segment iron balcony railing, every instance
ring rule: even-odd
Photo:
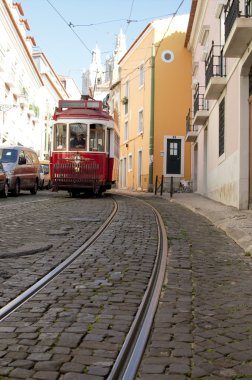
[[[205,62],[205,74],[206,88],[211,78],[217,76],[222,77],[226,76],[226,60],[224,56],[223,55],[223,46],[219,45],[214,45],[214,42],[212,42],[212,46],[210,51]]]
[[[252,0],[243,0],[242,3],[244,3],[244,8],[242,11],[241,1],[239,0],[228,0],[226,5],[224,9],[225,13],[225,39],[226,41],[229,35],[236,18],[241,17],[246,17],[248,18],[252,17]]]
[[[200,86],[199,83],[198,83],[195,88],[194,97],[194,117],[198,111],[204,111],[208,110],[208,102],[209,101],[205,100],[204,93],[204,86]]]
[[[197,130],[196,129],[194,125],[192,123],[192,112],[190,108],[186,117],[186,133],[192,132]]]

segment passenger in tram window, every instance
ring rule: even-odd
[[[74,138],[71,140],[70,145],[71,148],[80,148],[85,149],[86,145],[85,139],[84,139],[80,133],[76,133]]]

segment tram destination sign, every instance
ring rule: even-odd
[[[59,102],[59,106],[62,108],[88,108],[99,109],[100,107],[100,102],[98,101],[88,101],[82,100],[78,101],[62,100],[60,101]]]

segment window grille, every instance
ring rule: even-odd
[[[224,143],[225,125],[225,98],[223,98],[219,106],[219,156],[221,156],[224,152]]]
[[[249,77],[249,96],[251,96],[252,94],[252,67],[250,68]]]

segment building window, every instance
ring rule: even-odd
[[[132,171],[132,154],[129,154],[128,157],[128,171]]]
[[[252,67],[250,68],[249,77],[249,96],[252,96]]]
[[[124,124],[124,142],[127,141],[128,141],[128,124],[127,120]]]
[[[139,67],[139,87],[142,87],[144,84],[144,66],[142,63]]]
[[[220,45],[223,46],[224,46],[225,42],[225,13],[224,6],[223,6],[220,13],[219,17],[220,21]]]
[[[124,97],[127,101],[124,102],[124,111],[125,115],[128,114],[128,107],[129,91],[129,81],[126,81],[125,86],[125,95]]]
[[[140,110],[138,113],[138,131],[139,135],[141,133],[143,133],[144,124],[143,123],[143,110]]]
[[[225,126],[225,99],[224,97],[219,105],[219,156],[221,156],[224,152],[224,144]]]

